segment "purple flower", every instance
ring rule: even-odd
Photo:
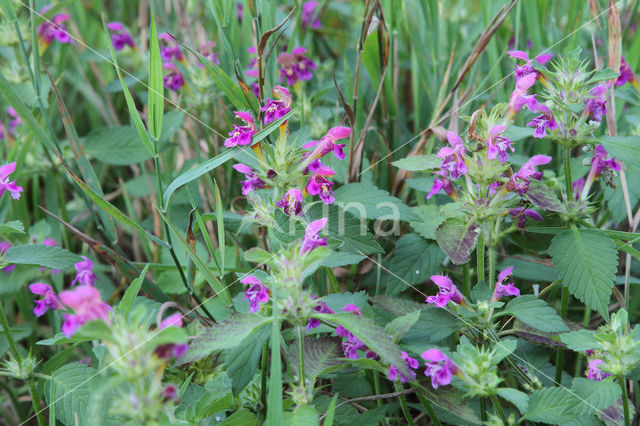
[[[263,121],[265,125],[278,120],[291,111],[291,97],[288,89],[281,86],[275,86],[272,91],[272,95],[277,99],[273,100],[269,98],[266,99],[265,104],[260,110],[265,113]]]
[[[326,303],[319,301],[313,308],[313,312],[321,313],[334,314],[335,312],[326,305]],[[318,319],[310,318],[308,324],[306,328],[308,330],[319,327],[321,323]],[[312,298],[316,299],[318,297],[311,295]]]
[[[512,113],[513,114],[517,113],[525,104],[529,110],[535,112],[538,108],[538,103],[535,94],[527,94],[527,90],[536,82],[536,73],[530,73],[518,78],[516,76],[516,87],[510,97],[509,106]]]
[[[250,287],[244,292],[245,296],[244,296],[243,300],[249,300],[250,304],[250,312],[258,312],[260,309],[260,304],[268,302],[270,298],[269,289],[259,280],[253,276],[248,276],[239,281],[242,283]]]
[[[427,377],[431,377],[431,382],[434,389],[437,389],[440,385],[445,386],[451,383],[453,375],[457,373],[458,369],[455,364],[438,349],[436,348],[432,348],[422,353],[421,356],[426,362],[427,367],[424,373]]]
[[[405,384],[411,380],[415,380],[416,374],[411,369],[415,369],[419,368],[419,361],[411,357],[405,352],[403,350],[402,354],[402,358],[405,362],[408,369],[410,369],[411,375],[411,378],[407,378],[407,377],[399,373],[398,369],[394,365],[390,365],[389,370],[387,378],[391,381],[395,381],[400,375],[400,381]]]
[[[297,47],[292,50],[292,54],[296,61],[297,72],[297,76],[300,80],[305,81],[310,80],[313,76],[311,70],[317,68],[316,64],[305,56],[307,51],[304,47]]]
[[[188,348],[188,344],[173,344],[169,343],[158,346],[153,352],[160,358],[166,359],[175,358],[180,358],[185,353]],[[178,327],[182,327],[182,314],[176,313],[167,317],[158,324],[158,331],[172,326]]]
[[[258,77],[258,68],[257,59],[256,57],[252,57],[246,71],[245,72],[247,76],[254,77]],[[251,46],[251,47],[247,49],[247,52],[253,55],[257,55],[257,50],[255,46]],[[257,86],[257,83],[253,83],[256,84]]]
[[[506,185],[506,189],[509,191],[516,191],[521,195],[527,192],[529,185],[531,179],[541,180],[543,173],[536,170],[538,166],[547,164],[552,161],[552,157],[541,155],[534,155],[526,162],[523,165],[518,172],[512,175]]]
[[[462,295],[453,283],[450,278],[440,275],[433,275],[429,278],[439,287],[439,292],[434,296],[428,296],[426,299],[426,303],[435,304],[435,306],[441,308],[446,306],[450,300],[457,304],[461,304],[464,300]]]
[[[236,111],[235,116],[244,122],[244,126],[233,125],[233,130],[229,134],[230,137],[225,140],[224,145],[230,148],[239,145],[250,145],[252,138],[257,132],[253,117],[250,113],[241,111]]]
[[[242,2],[238,2],[237,5],[237,16],[238,22],[242,22],[243,16],[243,6]]]
[[[526,126],[535,126],[536,128],[533,133],[533,138],[542,138],[546,137],[546,130],[552,131],[556,129],[557,125],[550,110],[544,105],[539,105],[537,111],[537,112],[542,114],[534,119]]]
[[[7,189],[11,193],[11,197],[16,200],[20,199],[21,193],[24,189],[20,186],[16,185],[16,180],[10,181],[9,176],[11,174],[16,170],[16,161],[8,164],[0,166],[0,198]]]
[[[314,62],[306,57],[306,49],[302,47],[297,47],[293,49],[291,54],[287,53],[283,53],[279,55],[277,61],[280,65],[281,83],[286,80],[286,84],[290,86],[294,84],[299,80],[305,81],[309,80],[313,77],[311,70],[317,68]]]
[[[252,92],[253,93],[255,97],[259,97],[259,84],[256,82],[255,82],[251,84],[251,88]]]
[[[491,128],[490,131],[489,137],[486,142],[488,148],[487,153],[488,159],[494,159],[498,158],[501,163],[507,162],[508,156],[507,150],[515,151],[511,144],[510,139],[500,135],[508,128],[506,126],[496,125]]]
[[[288,190],[283,197],[283,198],[276,203],[276,206],[282,208],[285,214],[289,215],[289,216],[293,215],[302,216],[302,204],[304,197],[302,193],[299,189],[294,188]]]
[[[158,38],[166,43],[160,48],[161,58],[163,62],[170,62],[174,58],[179,61],[184,61],[184,56],[179,46],[175,42],[173,38],[167,33],[163,31],[163,33],[158,34]]]
[[[265,183],[256,175],[253,169],[243,164],[239,163],[232,166],[237,171],[245,175],[246,180],[241,181],[242,185],[242,194],[245,195],[257,189],[261,189],[265,187]]]
[[[315,148],[305,155],[313,159],[321,158],[329,152],[333,152],[336,158],[340,160],[345,158],[344,148],[346,144],[336,144],[335,142],[339,140],[348,138],[352,132],[351,128],[339,126],[330,129],[325,136],[324,136],[318,141],[311,141],[302,146],[305,148]]]
[[[578,179],[572,183],[572,190],[574,195],[576,199],[580,199],[580,193],[582,192],[585,185],[585,178],[581,178],[579,179]]]
[[[447,171],[450,178],[454,180],[468,172],[468,168],[465,163],[464,160],[466,153],[462,140],[457,134],[447,131],[447,139],[451,146],[452,147],[444,147],[440,149],[436,156],[443,159],[441,166],[441,171],[446,175]]]
[[[74,264],[76,271],[76,278],[72,281],[71,286],[75,285],[77,282],[81,285],[89,285],[93,286],[95,281],[97,277],[93,272],[93,262],[88,258],[84,256],[81,257],[85,260]]]
[[[38,39],[46,46],[52,43],[54,39],[64,44],[65,43],[74,44],[74,42],[70,36],[64,22],[71,18],[69,14],[55,14],[50,21],[48,19],[37,27]],[[40,10],[39,14],[44,14],[52,5],[49,5]]]
[[[342,326],[338,326],[335,331],[336,335],[346,338],[346,340],[342,342],[343,351],[346,358],[353,359],[358,359],[357,351],[360,349],[365,349],[366,345],[356,337],[348,330]],[[346,304],[340,311],[350,312],[354,314],[359,316],[361,315],[361,311],[359,307],[353,304]]]
[[[508,214],[515,217],[514,218],[517,222],[517,226],[522,229],[525,227],[526,217],[530,217],[534,220],[538,221],[542,220],[542,216],[534,210],[530,209],[526,209],[522,207],[517,207],[509,210]]]
[[[428,194],[427,193],[426,199],[429,199],[438,193],[442,190],[444,190],[446,194],[455,199],[458,197],[453,186],[449,180],[445,177],[445,172],[440,171],[434,174],[444,177],[437,178],[434,180],[432,188]]]
[[[10,242],[6,241],[2,241],[1,243],[0,241],[0,256],[4,256],[4,255],[7,251],[12,246]],[[14,270],[16,267],[15,263],[14,265],[10,265],[3,268],[3,272],[7,274]]]
[[[629,82],[633,83],[636,79],[634,72],[631,69],[629,65],[623,57],[621,57],[620,70],[620,74],[617,78],[615,82],[615,86],[621,86]]]
[[[167,385],[161,392],[162,400],[163,403],[166,403],[172,400],[174,400],[178,398],[178,391],[175,386],[171,385]]]
[[[162,65],[162,69],[168,72],[165,72],[163,77],[164,87],[176,91],[185,85],[185,82],[182,74],[178,68],[172,63],[167,62]]]
[[[84,323],[95,320],[101,320],[110,325],[108,313],[112,308],[106,303],[102,301],[100,293],[95,287],[87,285],[80,285],[71,290],[60,292],[60,298],[63,304],[74,310],[74,314],[62,314],[64,321],[62,327],[62,331],[69,339]]]
[[[611,374],[604,372],[599,368],[606,363],[601,359],[595,358],[588,361],[588,371],[587,376],[589,380],[596,381],[601,381],[607,377],[611,376]]]
[[[308,224],[305,230],[305,234],[303,238],[299,253],[301,255],[312,251],[316,248],[322,246],[328,246],[326,237],[320,239],[319,233],[325,226],[328,220],[327,218],[323,218],[314,221]]]
[[[216,45],[216,43],[212,41],[208,41],[200,45],[200,53],[207,59],[211,62],[217,65],[221,65],[216,52],[213,51],[213,49]],[[204,64],[200,64],[200,68],[204,68]]]
[[[320,199],[326,204],[332,204],[335,200],[332,189],[333,183],[326,179],[326,176],[334,176],[335,171],[321,163],[320,160],[316,159],[309,164],[308,169],[312,174],[306,186],[307,193],[311,195],[319,195]]]
[[[36,316],[39,317],[45,314],[48,309],[56,310],[59,309],[64,309],[64,307],[53,290],[48,284],[42,283],[34,283],[29,286],[29,290],[34,294],[42,296],[40,300],[35,301],[36,305],[33,311]]]
[[[597,145],[594,151],[594,155],[591,162],[590,176],[592,174],[591,171],[593,171],[593,179],[597,178],[606,168],[611,170],[618,171],[621,169],[621,165],[613,158],[607,159],[608,153],[602,145]]]
[[[504,270],[499,273],[498,280],[496,283],[494,292],[492,298],[493,303],[498,300],[504,296],[520,296],[520,290],[512,283],[502,284],[511,275],[513,270],[513,265]]]
[[[13,135],[15,134],[15,131],[16,127],[23,123],[22,119],[20,118],[15,110],[12,106],[8,106],[7,111],[8,113],[11,118],[9,125],[9,133]]]
[[[112,22],[107,24],[107,28],[112,31],[110,35],[115,50],[122,50],[125,46],[129,46],[131,48],[135,48],[135,43],[131,35],[124,27],[122,23],[118,22]]]
[[[308,1],[302,4],[302,10],[301,25],[303,29],[307,29],[309,26],[313,29],[317,29],[322,28],[322,25],[316,14],[317,1]]]
[[[606,92],[606,86],[600,85],[593,88],[590,92],[590,94],[595,97],[586,100],[585,103],[584,115],[588,116],[590,120],[592,120],[600,122],[602,118],[606,113],[606,101],[600,96]]]

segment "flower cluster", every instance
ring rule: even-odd
[[[250,145],[251,143],[252,136],[257,133],[257,129],[254,123],[254,118],[250,113],[241,111],[236,111],[235,116],[245,123],[243,126],[233,125],[233,130],[228,134],[230,137],[225,140],[224,145],[229,148],[234,147],[239,145],[242,146]]]
[[[45,18],[45,22],[40,24],[37,29],[38,38],[44,50],[55,40],[64,44],[74,44],[74,41],[71,37],[66,26],[65,22],[72,17],[68,14],[55,14],[50,20]],[[53,5],[47,5],[39,11],[39,15],[44,15],[47,11],[53,7]]]
[[[318,2],[313,0],[305,2],[302,6],[301,27],[304,29],[312,28],[310,29],[318,29],[322,28],[322,24],[318,16],[317,10]]]
[[[21,193],[23,192],[23,188],[16,184],[16,180],[11,181],[9,176],[16,170],[16,161],[8,164],[0,166],[0,198],[4,193],[5,191],[9,191],[12,198],[16,200],[20,199]]]
[[[260,309],[260,304],[267,303],[270,298],[269,290],[260,280],[253,276],[248,276],[239,281],[243,284],[250,287],[244,292],[245,295],[243,300],[248,300],[250,303],[250,312],[258,312]]]
[[[157,35],[159,39],[164,42],[160,49],[160,53],[163,63],[162,67],[164,71],[163,80],[165,87],[176,92],[185,85],[185,80],[180,70],[173,61],[174,60],[184,64],[185,58],[180,48],[171,36],[167,33],[161,33]]]
[[[500,272],[498,276],[498,280],[495,284],[494,292],[491,301],[497,301],[504,296],[520,296],[520,291],[513,283],[509,283],[503,284],[504,281],[512,275],[513,265]]]
[[[317,68],[316,64],[310,59],[306,57],[307,50],[302,47],[296,47],[289,53],[283,53],[278,56],[277,61],[281,68],[280,67],[281,82],[286,82],[287,85],[292,86],[299,80],[304,81],[310,80],[313,76],[312,71]]]
[[[111,31],[110,35],[113,46],[115,50],[123,50],[125,46],[129,46],[130,48],[135,49],[135,43],[130,33],[129,33],[121,22],[111,22],[107,24],[107,28]]]
[[[458,371],[457,366],[445,355],[438,348],[432,348],[422,353],[421,356],[426,362],[426,369],[424,373],[426,376],[431,378],[432,387],[436,389],[440,386],[445,386],[451,383],[453,377]]]
[[[451,301],[457,304],[462,304],[464,301],[464,297],[453,283],[450,278],[440,275],[434,275],[429,278],[439,287],[439,291],[436,295],[427,297],[426,302],[441,308],[446,306]]]
[[[378,355],[374,351],[368,350],[367,346],[347,329],[342,326],[338,326],[335,331],[336,335],[344,338],[342,346],[345,357],[351,359],[358,359],[358,350],[366,351],[366,358],[371,359],[377,359]],[[351,304],[347,304],[340,310],[342,311],[351,313],[358,316],[362,315],[361,309],[357,305]]]
[[[419,361],[409,356],[406,352],[402,351],[402,358],[405,362],[407,367],[411,373],[411,377],[407,377],[401,374],[398,369],[394,365],[390,365],[387,377],[390,381],[395,381],[399,375],[401,383],[406,383],[412,380],[415,380],[416,376],[415,372],[411,371],[419,368]]]

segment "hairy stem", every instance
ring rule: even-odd
[[[570,202],[573,201],[572,181],[571,170],[571,148],[566,144],[563,148],[563,157],[565,177],[565,184],[567,196],[567,200]]]
[[[304,362],[304,329],[302,325],[297,325],[296,328],[297,336],[298,358],[298,372],[301,389],[306,385],[305,379]]]
[[[492,394],[490,397],[492,401],[494,408],[497,412],[501,419],[504,424],[507,425],[509,424],[499,401],[496,395]]]
[[[401,384],[396,381],[394,384],[396,392],[399,392],[398,399],[400,403],[403,414],[408,424],[412,426],[416,426],[416,425],[411,416],[409,411],[404,393],[399,393],[403,390]]]
[[[484,242],[483,235],[481,232],[478,236],[477,249],[476,247],[477,261],[477,282],[484,280]]]
[[[435,426],[442,426],[441,423],[438,418],[435,411],[428,400],[422,395],[420,393],[416,393],[417,396],[423,406],[427,412],[427,413],[434,425]]]
[[[558,348],[556,356],[556,372],[555,376],[556,386],[561,386],[562,372],[564,368],[564,348]],[[566,318],[568,311],[569,295],[569,291],[567,287],[563,287],[562,291],[561,302],[561,314],[562,318]]]
[[[630,426],[630,422],[631,422],[629,405],[626,386],[626,382],[624,376],[620,375],[618,379],[622,392],[622,399],[623,403],[624,415],[625,426]]]

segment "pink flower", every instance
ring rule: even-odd
[[[514,220],[517,220],[517,226],[522,229],[525,227],[526,221],[526,217],[530,217],[534,220],[539,221],[543,219],[541,215],[534,210],[530,209],[526,209],[522,207],[517,207],[509,210],[508,214],[514,216]]]
[[[326,305],[326,303],[319,301],[313,308],[313,312],[321,313],[334,314],[335,312]],[[308,330],[319,327],[321,323],[318,319],[310,318],[306,328]],[[317,299],[317,297],[313,295],[310,296],[314,299]]]
[[[23,191],[23,187],[16,185],[16,180],[10,181],[9,175],[13,173],[16,169],[16,161],[8,164],[0,166],[0,198],[7,189],[11,193],[11,197],[16,200],[20,199],[21,194]]]
[[[336,158],[340,160],[345,158],[344,148],[346,144],[336,144],[335,142],[339,140],[348,138],[351,133],[351,128],[338,126],[340,127],[332,127],[319,141],[311,141],[304,145],[303,148],[311,148],[315,147],[312,151],[306,154],[311,158],[316,159],[322,157],[328,153],[333,152]]]
[[[168,33],[165,32],[158,34],[158,38],[166,43],[160,48],[161,58],[163,62],[170,62],[174,58],[179,61],[184,61],[184,56],[178,45],[176,44],[174,39]]]
[[[185,85],[185,82],[182,74],[178,68],[172,63],[166,61],[162,67],[165,71],[163,78],[164,87],[174,91],[178,90]]]
[[[71,286],[75,285],[77,282],[81,285],[89,285],[93,286],[95,281],[97,277],[93,272],[93,262],[88,258],[82,255],[83,261],[75,263],[76,275],[75,279],[72,281]]]
[[[173,344],[169,343],[158,346],[153,352],[160,358],[166,359],[182,357],[188,348],[188,344]],[[158,324],[158,330],[162,330],[169,327],[174,326],[180,328],[182,327],[182,313],[175,313],[168,316]]]
[[[606,92],[606,87],[603,85],[599,85],[590,90],[590,95],[595,96],[586,100],[585,103],[584,115],[588,116],[590,120],[596,121],[600,122],[602,118],[606,113],[606,101],[600,96]]]
[[[440,385],[445,386],[451,383],[453,375],[457,373],[458,369],[455,364],[438,349],[436,348],[432,348],[422,353],[421,356],[426,362],[426,367],[425,374],[427,377],[431,377],[432,387],[436,390]]]
[[[53,290],[48,284],[42,283],[34,283],[29,286],[29,290],[34,294],[42,296],[40,300],[35,301],[36,305],[33,311],[36,316],[39,317],[45,314],[48,309],[56,310],[59,309],[64,309],[64,307]]]
[[[265,187],[265,183],[257,176],[252,168],[241,163],[233,165],[233,168],[237,171],[245,175],[246,180],[240,182],[243,184],[242,189],[242,194],[245,195],[257,189],[261,189]]]
[[[497,301],[504,296],[520,296],[520,290],[512,283],[502,284],[512,273],[513,269],[513,265],[504,270],[499,273],[498,280],[496,283],[494,293],[492,297],[493,302]]]
[[[235,116],[244,122],[244,126],[233,125],[233,130],[229,134],[230,137],[225,140],[224,145],[229,148],[240,145],[250,145],[252,138],[257,132],[253,117],[250,113],[241,111],[236,111]]]
[[[317,29],[322,28],[322,24],[318,18],[316,11],[318,1],[308,1],[302,4],[302,8],[301,27],[306,30],[309,26],[313,29]]]
[[[544,105],[539,105],[537,111],[537,112],[542,114],[534,119],[526,126],[535,126],[536,128],[533,133],[533,138],[544,138],[546,135],[546,130],[552,131],[556,129],[557,125],[550,110]]]
[[[135,48],[135,43],[131,35],[124,27],[122,23],[118,22],[111,22],[107,24],[107,28],[112,31],[110,35],[115,50],[122,50],[125,46],[129,46],[131,48]]]
[[[604,372],[599,368],[606,363],[601,359],[595,358],[588,361],[588,371],[587,376],[589,380],[596,381],[601,381],[607,377],[611,376],[611,374]]]
[[[200,45],[200,53],[207,59],[211,62],[217,65],[220,65],[220,62],[218,58],[217,53],[213,51],[213,50],[216,45],[216,43],[212,41],[208,41]],[[204,64],[200,64],[200,68],[204,68]]]
[[[70,36],[64,22],[71,18],[69,14],[55,14],[50,21],[46,20],[38,26],[37,31],[39,40],[47,46],[52,43],[54,39],[62,43],[74,44],[74,42]],[[39,14],[44,14],[52,5],[49,5],[40,10]]]
[[[616,80],[615,83],[616,86],[621,86],[629,82],[633,82],[636,78],[634,73],[631,69],[629,65],[623,57],[621,57],[620,74]]]
[[[248,276],[239,281],[243,284],[250,286],[244,293],[245,295],[243,300],[249,300],[250,304],[250,312],[258,312],[260,309],[260,304],[268,302],[270,298],[269,291],[267,287],[263,285],[263,283],[253,276]]]
[[[400,381],[403,383],[409,382],[411,380],[415,380],[416,376],[415,372],[410,370],[419,368],[419,361],[411,357],[405,352],[403,350],[402,354],[402,358],[405,362],[411,373],[411,378],[407,378],[407,377],[399,373],[398,369],[394,365],[390,365],[389,370],[387,378],[391,381],[395,381],[400,375]]]
[[[294,85],[298,79],[298,75],[297,71],[296,60],[294,56],[288,53],[283,53],[278,56],[277,61],[280,66],[280,70],[281,82],[286,82],[287,85],[290,86]]]
[[[457,304],[461,304],[464,299],[462,295],[453,283],[450,278],[440,275],[434,275],[429,278],[439,287],[439,292],[434,296],[429,296],[426,298],[426,302],[441,308],[446,306],[451,301]]]
[[[604,147],[600,144],[596,146],[594,151],[594,155],[591,161],[591,166],[589,175],[591,175],[593,170],[593,179],[599,177],[602,172],[607,169],[617,171],[621,170],[620,164],[613,158],[607,158],[608,154]]]
[[[161,392],[162,400],[163,403],[166,403],[172,400],[176,400],[178,397],[178,391],[175,386],[171,385],[167,385]]]
[[[302,193],[299,189],[294,188],[288,190],[283,197],[283,198],[276,203],[276,206],[282,208],[285,214],[290,215],[288,216],[295,215],[302,216],[302,204],[304,197]]]
[[[500,135],[508,128],[506,126],[496,125],[491,128],[489,136],[486,142],[488,148],[487,153],[488,159],[494,159],[498,158],[501,163],[507,162],[508,157],[508,150],[514,151],[514,149],[511,145],[510,139]]]
[[[444,190],[446,194],[455,199],[457,195],[453,186],[449,180],[445,177],[445,173],[446,172],[443,171],[434,173],[437,175],[443,176],[434,180],[432,188],[428,194],[427,193],[426,199],[429,199],[438,193],[442,190]]]
[[[292,50],[292,54],[296,61],[297,76],[301,81],[305,81],[310,80],[313,76],[311,70],[317,68],[314,62],[307,58],[306,55],[307,50],[302,47],[297,47]]]
[[[319,233],[325,226],[327,222],[328,218],[323,218],[314,221],[308,224],[305,230],[305,234],[303,238],[299,253],[301,255],[312,251],[316,248],[322,246],[327,246],[327,237],[320,238]]]
[[[260,110],[265,113],[265,115],[263,120],[265,125],[278,120],[283,117],[291,111],[291,97],[288,89],[281,86],[275,86],[272,91],[272,95],[277,99],[273,100],[269,98],[266,99],[265,104]]]
[[[521,195],[527,192],[531,179],[541,180],[543,173],[536,170],[538,166],[547,164],[552,161],[552,157],[541,155],[534,155],[528,160],[523,165],[518,172],[512,175],[506,185],[506,189],[509,191],[516,191]]]
[[[436,156],[444,159],[440,167],[444,177],[448,171],[448,173],[450,178],[454,180],[467,173],[468,169],[464,161],[466,153],[462,140],[457,134],[447,131],[447,138],[451,146],[452,147],[444,147],[440,149]]]
[[[326,204],[332,204],[335,200],[332,189],[333,183],[326,179],[326,176],[334,176],[335,171],[321,163],[318,158],[310,163],[307,170],[312,173],[312,174],[306,186],[307,193],[311,195],[319,195],[320,199]]]
[[[69,338],[84,324],[90,321],[97,320],[101,320],[110,325],[108,313],[112,308],[106,303],[102,301],[100,293],[95,287],[88,285],[80,285],[71,290],[60,292],[60,298],[63,304],[74,310],[74,314],[62,314],[65,321],[62,326],[62,332]]]

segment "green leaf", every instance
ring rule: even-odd
[[[129,165],[141,162],[151,157],[145,148],[138,143],[138,136],[134,128],[127,126],[114,126],[94,131],[84,137],[83,144],[83,148],[87,154],[105,163],[115,165]]]
[[[438,227],[435,233],[435,238],[440,247],[455,264],[460,265],[466,263],[470,260],[470,255],[475,247],[480,228],[478,224],[474,222],[470,223],[465,223],[457,219],[448,219]]]
[[[216,156],[181,174],[173,180],[165,190],[163,198],[165,203],[164,207],[165,211],[168,208],[170,199],[173,193],[180,187],[196,179],[218,167],[234,157],[240,153],[240,149],[230,149],[224,151]]]
[[[524,414],[527,410],[528,405],[529,401],[529,395],[516,389],[512,388],[498,388],[497,392],[500,397],[510,402],[515,405],[521,414]]]
[[[0,235],[8,235],[16,233],[24,234],[24,227],[21,221],[18,220],[14,220],[0,225]]]
[[[149,268],[149,264],[146,264],[139,277],[133,280],[125,292],[119,305],[118,309],[122,314],[124,318],[127,318],[135,299],[138,294],[146,275]]]
[[[437,244],[425,240],[417,234],[410,233],[402,236],[396,243],[396,250],[393,256],[389,260],[385,262],[385,271],[389,271],[388,275],[385,273],[386,293],[391,294],[407,289],[411,286],[420,283],[424,281],[424,277],[436,274],[440,271],[440,267],[445,258],[444,254],[440,249]]]
[[[231,350],[225,355],[224,364],[226,373],[232,381],[233,394],[239,395],[244,388],[248,385],[256,373],[257,367],[262,354],[263,347],[270,335],[270,327],[262,326],[251,335],[244,340],[242,344]]]
[[[564,286],[568,287],[569,291],[586,305],[602,314],[605,318],[608,317],[608,305],[614,283],[618,260],[617,250],[613,241],[601,233],[589,230],[579,229],[565,231],[557,235],[553,239],[549,250],[552,256],[552,260],[557,272],[562,279]]]
[[[325,336],[317,339],[305,337],[303,349],[304,351],[304,368],[306,377],[314,379],[325,371],[332,369],[343,364],[344,355],[341,344],[342,339],[338,337]],[[291,345],[290,349],[286,355],[296,375],[298,374],[298,362],[297,343]]]
[[[155,20],[155,15],[152,9],[150,23],[150,35],[149,39],[150,45],[149,74],[148,111],[148,126],[150,135],[157,141],[161,137],[164,108],[164,88],[162,63]]]
[[[298,406],[293,412],[286,412],[284,416],[284,425],[289,426],[310,426],[319,425],[319,415],[317,411],[313,406],[310,405]]]
[[[392,337],[395,342],[396,342],[407,332],[416,324],[420,317],[420,311],[416,311],[400,317],[395,318],[394,320],[385,325],[385,329]]]
[[[597,71],[592,75],[588,83],[594,83],[602,81],[609,80],[617,78],[620,74],[609,68],[605,68]]]
[[[431,204],[419,206],[413,208],[414,212],[421,220],[409,222],[412,229],[426,239],[435,240],[435,233],[438,227],[445,219],[441,214],[437,205]]]
[[[183,364],[188,363],[203,358],[215,351],[226,349],[232,349],[236,347],[263,325],[271,322],[271,318],[260,315],[256,313],[239,313],[232,316],[223,322],[215,324],[206,329],[192,340],[187,351],[180,361]]]
[[[580,400],[579,404],[576,408],[580,414],[591,414],[597,411],[606,410],[620,398],[622,393],[620,386],[615,381],[611,379],[599,381],[588,380],[587,378],[578,377],[573,379],[572,390]]]
[[[402,220],[408,221],[417,219],[417,217],[410,208],[397,198],[392,196],[387,192],[368,183],[351,183],[341,187],[335,191],[335,198],[337,202],[343,210],[353,213],[355,217],[370,219],[381,219],[391,220],[395,222]]]
[[[81,257],[70,252],[60,247],[50,246],[41,244],[35,245],[22,245],[9,248],[4,257],[4,261],[13,264],[35,265],[52,269],[64,269],[73,266],[75,263],[83,261]]]
[[[627,164],[631,164],[635,166],[640,166],[640,136],[635,135],[631,136],[601,136],[594,141],[597,143],[601,143],[609,154],[611,156],[621,161],[623,161]]]
[[[510,314],[530,326],[544,332],[561,332],[569,330],[562,319],[552,307],[548,306],[546,302],[533,295],[522,295],[511,300],[506,306],[504,312]]]
[[[367,318],[350,314],[314,314],[313,317],[321,320],[327,323],[340,325],[349,330],[355,336],[359,339],[371,350],[375,352],[386,362],[395,366],[401,373],[407,377],[411,376],[410,372],[406,366],[399,348],[394,343],[391,337],[383,329],[379,327],[371,320]]]
[[[104,31],[111,55],[112,61],[119,79],[121,83],[127,106],[132,120],[141,140],[148,151],[152,156],[155,152],[154,145],[146,129],[127,86],[122,76],[113,45],[111,39],[110,33],[106,26],[106,22],[103,21]]]
[[[537,390],[532,393],[529,398],[529,404],[525,416],[526,420],[541,422],[551,424],[560,424],[568,422],[577,416],[575,412],[575,408],[579,401],[564,388],[560,387],[547,387]]]
[[[407,171],[429,171],[439,169],[442,163],[442,159],[437,157],[434,153],[429,155],[418,155],[409,157],[392,162],[394,166]]]
[[[532,180],[529,185],[529,189],[527,191],[526,196],[535,206],[549,211],[558,212],[565,212],[566,210],[565,206],[560,201],[554,192],[547,186],[543,183],[536,180]]]
[[[413,312],[422,310],[425,305],[408,299],[398,298],[386,295],[379,295],[372,298],[372,302],[377,306],[378,306],[385,311],[397,316],[402,316]]]
[[[335,413],[335,408],[337,403],[338,395],[336,394],[331,400],[326,412],[326,416],[323,423],[324,426],[333,426],[333,424]]]
[[[578,352],[582,352],[595,349],[599,347],[600,343],[596,340],[593,332],[589,330],[579,330],[568,333],[564,333],[559,336],[560,340],[567,345],[567,347],[574,351]]]
[[[223,422],[220,424],[223,426],[257,426],[260,424],[255,414],[247,409],[243,408],[235,412],[230,416]]]

